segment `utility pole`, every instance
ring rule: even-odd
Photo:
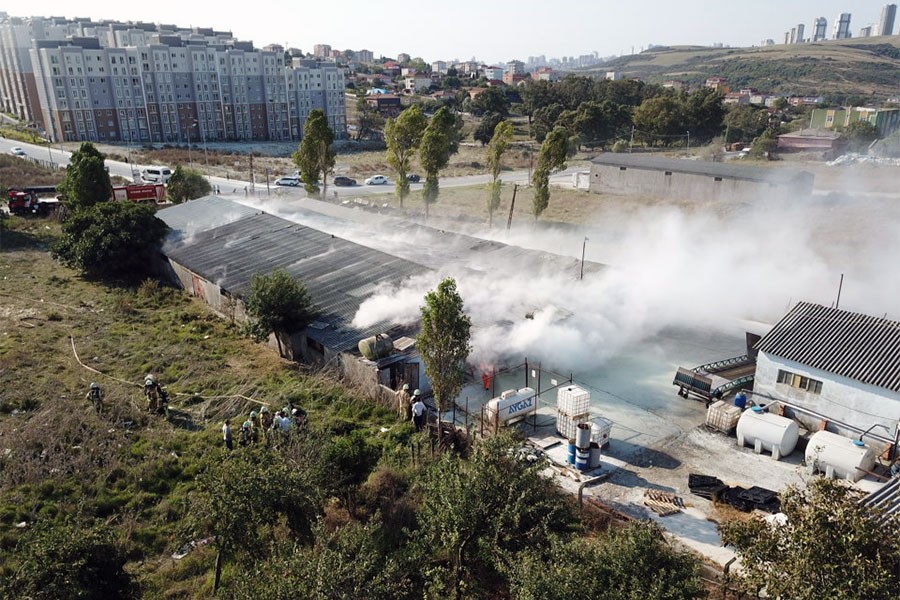
[[[518,187],[518,184],[514,184],[514,188],[513,193],[510,210],[508,220],[507,227],[507,231],[509,231],[511,227],[511,223],[512,221],[516,195]]]
[[[632,126],[631,132],[629,149],[629,153],[633,153],[633,146],[634,140],[635,128],[636,127]]]
[[[253,168],[253,156],[251,152],[249,160],[251,180],[251,190],[253,190],[255,196],[255,178]]]
[[[582,254],[581,259],[580,280],[583,280],[584,265],[585,257],[586,243],[589,238],[584,236]]]
[[[687,149],[690,149],[690,132],[688,129],[687,134]]]

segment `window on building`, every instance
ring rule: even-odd
[[[822,382],[814,379],[803,376],[784,370],[778,370],[777,382],[781,384],[785,384],[795,388],[804,390],[810,393],[817,394],[821,394]]]

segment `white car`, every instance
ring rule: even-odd
[[[275,180],[274,184],[280,186],[287,186],[296,187],[300,185],[300,178],[296,176],[284,176]]]
[[[380,175],[375,175],[366,179],[365,180],[365,185],[380,185],[387,184],[388,180],[386,176]]]
[[[17,156],[26,156],[26,152],[20,147],[13,147],[10,149],[10,153]]]

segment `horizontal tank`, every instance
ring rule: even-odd
[[[870,471],[874,468],[876,455],[873,449],[857,440],[850,439],[828,431],[818,431],[810,437],[806,450],[805,457],[808,468],[811,473],[818,471],[829,477],[835,477],[855,482],[865,476],[865,471]]]
[[[391,337],[387,333],[382,333],[361,340],[358,344],[358,348],[360,352],[366,359],[374,361],[389,356],[392,352],[394,348]]]
[[[485,419],[493,425],[504,425],[511,421],[520,419],[537,411],[537,402],[535,390],[529,387],[516,390],[506,390],[499,397],[488,401],[485,407]]]
[[[763,411],[756,407],[753,409],[743,412],[737,424],[736,431],[738,444],[742,446],[747,445],[753,446],[755,452],[759,454],[764,450],[771,453],[775,460],[788,455],[795,449],[799,436],[799,427],[793,420]]]

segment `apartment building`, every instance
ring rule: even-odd
[[[334,63],[292,59],[278,44],[257,50],[252,43],[234,39],[230,33],[199,28],[183,29],[171,25],[107,22],[98,23],[35,18],[0,21],[0,92],[4,109],[40,126],[53,140],[143,143],[177,143],[207,141],[295,141],[301,139],[306,119],[313,108],[324,110],[338,140],[346,137],[346,119],[343,99],[345,88],[344,74]]]

